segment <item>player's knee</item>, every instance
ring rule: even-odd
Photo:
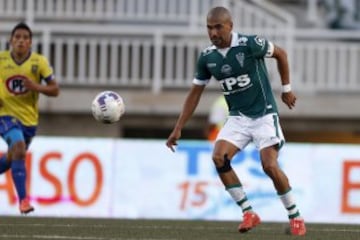
[[[224,156],[222,154],[218,153],[214,153],[212,157],[213,163],[214,163],[216,167],[222,166],[224,162],[224,158],[223,158]]]
[[[278,163],[265,163],[267,164],[263,164],[263,170],[267,175],[271,177],[276,175],[279,170],[279,168],[277,164]]]
[[[221,173],[225,173],[231,171],[232,169],[230,162],[230,159],[228,159],[227,154],[216,154],[216,152],[213,156],[213,161],[215,165],[216,169],[219,174]]]
[[[21,141],[14,143],[10,150],[10,153],[7,155],[9,156],[11,160],[18,160],[25,159],[26,153],[26,146],[25,142]]]

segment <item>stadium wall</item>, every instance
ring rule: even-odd
[[[105,218],[186,219],[221,220],[240,220],[242,211],[229,197],[221,184],[211,161],[212,144],[205,141],[180,141],[175,154],[165,147],[165,140],[128,140],[111,138],[84,138],[38,137],[34,141],[27,155],[28,183],[28,190],[36,209],[33,216],[77,217]],[[289,143],[282,149],[279,160],[280,165],[289,176],[295,197],[303,215],[308,222],[350,223],[360,224],[360,149],[359,145],[311,144],[299,144]],[[232,165],[241,177],[249,198],[254,208],[261,216],[264,221],[287,221],[286,212],[283,208],[270,180],[262,171],[258,154],[252,145],[234,159]],[[0,215],[19,215],[17,208],[16,197],[10,175],[0,175]],[[0,149],[5,152],[5,147],[2,143]]]

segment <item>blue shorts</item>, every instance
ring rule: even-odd
[[[8,146],[10,147],[15,143],[19,141],[24,141],[26,144],[26,148],[27,146],[27,149],[30,144],[33,137],[35,136],[37,128],[36,126],[24,126],[20,121],[15,118],[11,116],[0,116],[0,133],[1,137],[5,140]]]

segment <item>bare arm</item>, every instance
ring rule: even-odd
[[[287,53],[281,48],[275,45],[274,49],[273,56],[277,61],[277,65],[279,73],[281,78],[281,82],[283,86],[286,85],[290,87],[290,80],[289,65],[287,57]],[[282,95],[281,97],[283,102],[291,109],[296,106],[295,105],[296,101],[296,97],[291,90],[282,91]]]
[[[181,137],[181,133],[182,129],[186,123],[190,118],[195,110],[198,104],[203,91],[205,87],[205,85],[193,85],[188,94],[184,103],[182,111],[179,116],[174,128],[172,132],[168,138],[166,144],[173,152],[175,151],[173,146],[177,145],[177,140]]]
[[[59,95],[59,87],[56,81],[55,80],[51,80],[46,83],[46,85],[39,84],[34,82],[30,80],[24,80],[24,84],[27,89],[34,91],[36,91],[48,96],[55,97]]]

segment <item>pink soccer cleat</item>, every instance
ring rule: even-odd
[[[246,211],[243,216],[243,222],[239,225],[238,230],[240,233],[244,233],[250,230],[258,225],[261,221],[258,215],[254,212],[250,211]]]
[[[34,207],[30,205],[30,203],[29,199],[26,198],[20,201],[19,209],[21,214],[26,214],[31,212],[34,211]]]
[[[291,219],[290,220],[290,233],[293,235],[302,236],[306,234],[306,229],[305,224],[303,219],[299,217]]]

